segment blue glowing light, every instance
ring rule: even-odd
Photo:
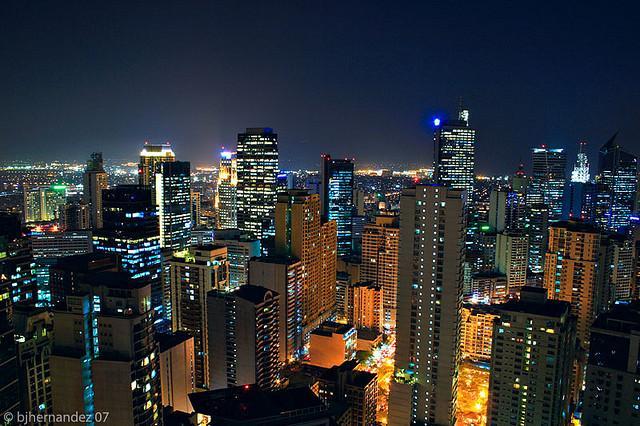
[[[435,118],[433,121],[434,126],[436,127],[440,126],[441,122],[442,121],[438,118]]]

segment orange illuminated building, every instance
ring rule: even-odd
[[[601,238],[600,233],[592,226],[577,222],[570,221],[554,223],[549,229],[548,247],[545,257],[544,283],[549,299],[571,302],[571,313],[577,317],[577,338],[582,348],[587,350],[589,338],[589,328],[597,313],[596,301],[599,296],[597,292],[598,268],[598,256]]]
[[[462,358],[478,361],[490,361],[493,335],[493,325],[494,321],[497,317],[490,305],[467,305],[462,308],[462,323],[461,332],[462,354]]]
[[[335,221],[321,223],[320,199],[318,194],[310,194],[305,190],[289,190],[279,194],[275,214],[276,235],[275,240],[276,254],[283,256],[292,256],[301,260],[303,271],[303,300],[302,304],[304,336],[332,315],[335,304],[337,233]]]
[[[396,299],[398,271],[399,227],[398,216],[390,215],[380,215],[375,217],[375,222],[365,225],[362,240],[362,254],[361,277],[362,281],[370,281],[381,286],[383,293],[384,322],[391,328],[395,328],[396,306]]]
[[[362,282],[347,286],[347,321],[352,324],[358,329],[365,328],[382,332],[384,318],[382,304],[383,295],[381,286],[370,282]]]

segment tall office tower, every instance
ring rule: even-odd
[[[490,205],[488,219],[488,224],[498,232],[508,231],[523,232],[526,226],[526,213],[525,194],[514,191],[502,190],[492,190],[490,197]]]
[[[94,251],[108,253],[116,255],[123,270],[129,274],[132,279],[142,281],[147,281],[151,284],[152,298],[152,305],[155,312],[155,317],[159,319],[163,316],[163,292],[161,278],[161,254],[159,228],[156,208],[152,201],[152,193],[150,189],[136,185],[119,185],[102,191],[103,203],[103,228],[95,231],[93,237]]]
[[[102,228],[102,223],[103,206],[102,203],[102,190],[107,189],[108,185],[108,176],[104,169],[102,154],[101,152],[93,152],[87,164],[83,177],[83,202],[88,205],[90,210],[90,224],[92,228]]]
[[[190,245],[191,231],[193,224],[191,214],[191,187],[190,162],[173,161],[175,162],[165,162],[158,164],[155,177],[155,198],[158,209],[160,232],[160,241],[161,247],[176,250],[184,249]]]
[[[353,193],[354,183],[354,163],[353,159],[333,159],[327,154],[321,154],[320,180],[321,178],[320,192],[321,212],[323,218],[330,221],[334,220],[337,226],[338,256],[348,255],[352,249],[352,221],[354,213]]]
[[[588,223],[597,223],[596,218],[596,203],[598,200],[598,189],[602,190],[603,185],[599,185],[588,182],[587,183],[577,182],[570,182],[566,188],[563,206],[563,220],[579,220]],[[608,202],[606,207],[601,210],[602,214],[601,219],[605,219],[605,213],[608,208]]]
[[[403,190],[400,203],[400,236],[397,325],[397,346],[395,358],[395,381],[391,383],[389,425],[426,424],[450,425],[455,423],[458,368],[460,360],[460,338],[463,276],[464,212],[463,192],[439,186],[418,186]]]
[[[590,171],[588,159],[587,155],[584,151],[584,147],[588,144],[582,140],[579,144],[579,150],[577,156],[576,162],[572,171],[571,176],[571,182],[582,183],[586,183],[590,181]]]
[[[218,217],[218,222],[217,227],[220,229],[233,229],[238,227],[237,216],[237,185],[238,181],[236,153],[227,151],[220,152],[220,160],[217,181],[217,185],[215,201],[215,206]]]
[[[169,143],[163,144],[152,144],[146,141],[140,155],[139,172],[139,185],[147,187],[153,187],[155,184],[155,174],[157,170],[158,164],[165,162],[172,162],[176,161],[175,155]]]
[[[26,412],[37,414],[52,414],[52,407],[51,380],[49,362],[52,346],[53,317],[51,313],[43,308],[37,308],[32,305],[19,304],[14,307],[13,317],[15,329],[20,390],[21,409]]]
[[[64,230],[86,230],[91,228],[90,221],[90,206],[79,199],[68,199],[67,203],[60,208],[59,225]],[[102,211],[99,216],[102,217]]]
[[[58,220],[62,206],[64,206],[66,199],[66,186],[57,184],[49,187],[23,188],[23,212],[25,223],[44,221],[53,221]]]
[[[358,329],[363,328],[379,332],[383,331],[384,318],[383,301],[383,292],[382,287],[378,284],[370,282],[361,282],[346,286],[347,314],[347,322]]]
[[[632,425],[640,422],[640,354],[638,350],[640,346],[640,304],[636,302],[630,304],[622,304],[613,306],[611,311],[600,315],[591,327],[590,352],[587,365],[582,422],[586,426]]]
[[[153,333],[153,314],[151,306],[151,290],[148,283],[131,280],[125,272],[101,272],[87,276],[87,281],[79,286],[77,294],[68,296],[65,304],[54,311],[53,349],[50,358],[52,397],[54,413],[82,413],[97,417],[109,411],[109,423],[125,425],[162,425],[161,391],[158,349]]]
[[[532,153],[533,171],[531,184],[527,196],[527,204],[543,203],[548,205],[549,209],[549,221],[557,221],[561,219],[562,213],[563,197],[566,180],[566,155],[563,149],[554,149],[543,145],[539,148],[533,148]]]
[[[237,228],[259,239],[274,235],[274,222],[273,217],[277,198],[276,179],[279,169],[277,135],[271,128],[247,128],[245,133],[238,134],[237,155]]]
[[[368,222],[369,218],[366,216],[353,215],[352,220],[352,253],[355,255],[361,255],[362,251],[362,240],[365,226]]]
[[[592,226],[576,222],[558,222],[550,226],[547,252],[545,256],[544,285],[547,291],[549,299],[561,300],[571,303],[572,312],[577,318],[577,333],[578,341],[582,348],[587,349],[589,340],[589,326],[595,318],[597,313],[597,301],[600,300],[598,280],[598,255],[600,247],[600,233]]]
[[[208,314],[207,319],[210,336],[208,349],[209,355],[209,368],[211,376],[211,389],[220,389],[239,385],[254,384],[265,390],[277,388],[279,373],[279,295],[273,291],[266,288],[252,285],[246,285],[233,292],[213,290],[207,294]]]
[[[232,290],[249,283],[249,262],[252,258],[260,256],[261,250],[260,240],[252,238],[236,229],[228,229],[224,230],[217,230],[215,233],[214,244],[219,245],[226,246],[228,251],[229,271],[229,286]]]
[[[479,305],[465,304],[462,310],[461,342],[462,358],[476,361],[489,362],[491,359],[491,352],[493,336],[493,323],[498,316],[493,308],[489,305]]]
[[[610,305],[619,302],[629,302],[635,299],[636,284],[634,274],[635,263],[634,258],[634,240],[628,236],[617,234],[613,234],[603,237],[601,241],[599,262],[601,266],[598,272],[603,275],[599,280],[601,287],[600,293],[602,298],[597,304],[597,312],[599,313],[609,309]]]
[[[608,211],[606,215],[606,222],[605,229],[613,231],[619,231],[629,226],[629,218],[634,210],[635,198],[637,187],[637,178],[638,170],[637,157],[623,150],[616,142],[617,133],[600,149],[598,169],[597,182],[605,185],[610,195],[610,202]]]
[[[156,333],[155,338],[159,345],[160,371],[162,395],[162,407],[171,407],[173,411],[177,411],[185,413],[192,413],[193,411],[188,395],[196,392],[195,383],[194,338],[189,333],[179,331],[174,333]],[[169,423],[165,418],[165,424]]]
[[[36,266],[26,240],[23,240],[14,242],[4,254],[7,256],[0,260],[0,286],[7,285],[12,303],[27,302],[41,305],[45,297],[39,294],[37,281]]]
[[[201,225],[202,205],[201,193],[196,191],[192,191],[190,196],[191,204],[191,211],[192,229],[200,225]]]
[[[10,412],[16,412],[20,407],[21,402],[18,381],[18,375],[16,349],[14,338],[13,311],[11,295],[11,280],[0,280],[0,365],[2,369],[2,375],[0,375],[0,409],[3,413]],[[7,265],[4,260],[0,264],[0,274],[6,274]]]
[[[548,237],[549,213],[547,204],[534,204],[529,206],[528,211],[528,219],[525,231],[529,239],[529,245],[528,266],[530,271],[534,274],[541,274],[544,270],[545,259]]]
[[[209,245],[192,247],[184,251],[174,253],[170,261],[171,311],[172,327],[173,331],[185,331],[194,336],[196,383],[196,387],[203,389],[210,388],[209,365],[207,315],[208,306],[206,302],[206,293],[213,289],[228,290],[228,271],[227,248],[222,246]]]
[[[305,190],[290,190],[285,193],[279,194],[275,214],[276,233],[275,246],[276,254],[280,256],[292,256],[300,259],[304,269],[303,282],[303,319],[305,335],[315,328],[323,321],[332,315],[335,301],[336,259],[335,247],[331,247],[331,240],[335,241],[335,224],[331,230],[332,221],[322,225],[320,214],[320,197],[316,194],[310,194]]]
[[[288,362],[298,359],[303,353],[303,310],[302,306],[303,300],[302,294],[303,284],[303,265],[298,259],[289,257],[265,256],[252,259],[249,268],[249,282],[253,285],[259,285],[275,292],[280,295],[279,346],[279,362],[283,365]]]
[[[399,230],[398,216],[375,216],[375,223],[366,224],[363,232],[361,276],[359,280],[373,282],[382,287],[383,295],[384,323],[390,328],[395,329],[396,315],[396,297],[398,270]]]
[[[520,233],[498,233],[496,241],[496,267],[499,272],[505,274],[507,278],[507,292],[514,293],[526,284],[528,251],[528,238],[526,234]]]
[[[476,131],[468,125],[469,111],[461,107],[458,112],[458,119],[450,121],[433,120],[436,128],[434,135],[434,178],[437,183],[444,186],[467,191],[467,200],[473,200],[474,179]]]
[[[377,424],[376,419],[378,399],[378,382],[377,375],[369,372],[356,370],[358,364],[357,360],[351,360],[325,370],[320,373],[312,387],[315,393],[329,406],[334,402],[342,402],[348,404],[351,408],[351,426],[368,426]]]
[[[521,299],[496,306],[496,312],[500,317],[494,322],[491,361],[491,369],[487,415],[487,425],[497,426],[515,425],[563,426],[569,423],[571,416],[570,406],[571,402],[572,363],[574,358],[575,338],[575,320],[570,314],[570,307],[568,303],[546,299],[544,289],[529,287],[524,287],[521,293]]]

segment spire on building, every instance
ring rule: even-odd
[[[584,151],[584,147],[586,146],[586,141],[579,141],[579,149],[575,165],[571,175],[571,182],[586,183],[590,180],[589,164],[588,160],[587,155]]]

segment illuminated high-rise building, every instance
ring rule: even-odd
[[[120,185],[103,191],[103,227],[93,233],[94,251],[112,254],[117,256],[122,269],[134,280],[149,282],[151,286],[152,298],[151,302],[157,319],[163,317],[163,294],[161,282],[161,254],[159,228],[156,208],[152,201],[152,194],[150,189],[136,185]]]
[[[259,239],[274,235],[274,216],[277,194],[277,175],[279,170],[278,159],[278,138],[271,128],[247,128],[245,133],[238,134],[237,155],[237,228]]]
[[[238,227],[237,216],[237,181],[238,183],[236,153],[227,151],[220,152],[220,161],[218,173],[215,202],[215,206],[218,217],[218,223],[217,227],[220,229],[234,229]]]
[[[614,305],[611,310],[598,316],[591,328],[590,350],[586,372],[582,422],[585,426],[600,425],[598,426],[634,425],[640,423],[640,353],[638,349],[640,342],[640,302]]]
[[[191,208],[192,227],[195,228],[201,224],[202,204],[202,194],[197,191],[192,191],[190,196]]]
[[[176,250],[184,249],[190,245],[191,231],[193,224],[191,214],[191,187],[190,162],[174,161],[158,163],[155,178],[155,199],[157,206],[160,231],[160,241],[161,247]]]
[[[525,194],[516,191],[504,190],[491,190],[488,220],[488,224],[498,232],[509,231],[516,232],[520,232],[524,230],[526,226],[526,213]]]
[[[171,312],[172,327],[173,331],[185,331],[194,336],[196,387],[202,389],[206,389],[210,386],[209,363],[209,334],[207,326],[207,293],[214,289],[228,291],[228,269],[227,248],[223,246],[209,245],[191,247],[187,250],[175,252],[170,260]]]
[[[472,200],[474,188],[474,179],[476,131],[469,126],[469,111],[461,107],[458,112],[458,119],[448,121],[434,120],[435,129],[434,138],[434,178],[438,184],[455,189],[465,190],[467,194],[467,199]]]
[[[333,159],[327,154],[323,154],[321,157],[320,180],[321,178],[320,196],[322,215],[326,220],[335,220],[337,227],[338,255],[341,256],[348,255],[352,250],[352,222],[355,208],[353,201],[354,175],[354,163],[352,159]]]
[[[108,185],[108,176],[104,169],[102,154],[101,152],[93,152],[90,159],[87,163],[87,166],[83,175],[83,202],[88,205],[90,210],[90,226],[93,228],[102,228],[102,218],[103,209],[102,200],[102,190],[107,189]]]
[[[464,192],[440,186],[418,186],[403,190],[400,202],[400,237],[396,352],[395,357],[395,375],[391,386],[389,406],[389,424],[395,426],[411,424],[451,425],[455,423],[457,394],[458,368],[461,356],[460,341],[463,275],[464,229]]]
[[[637,185],[638,164],[636,156],[622,150],[616,141],[617,133],[600,149],[599,157],[598,174],[595,181],[604,185],[609,196],[609,208],[605,213],[605,217],[602,221],[605,229],[612,231],[620,231],[629,226],[630,217],[634,207]]]
[[[491,361],[491,369],[487,415],[487,425],[498,426],[520,425],[563,426],[569,424],[571,417],[572,364],[574,359],[575,339],[575,319],[571,316],[569,303],[546,299],[544,288],[524,287],[519,301],[510,301],[505,304],[495,306],[495,312],[499,318],[494,322]]]
[[[582,141],[579,144],[579,150],[577,156],[576,162],[572,171],[571,176],[571,182],[586,183],[590,181],[590,171],[588,159],[587,155],[584,151],[584,147],[586,146],[586,142]]]
[[[513,293],[517,291],[526,284],[528,256],[528,239],[527,234],[506,232],[497,234],[496,243],[496,269],[501,273],[505,274],[507,278],[507,289],[509,293]]]
[[[81,413],[98,416],[108,411],[109,423],[123,425],[162,425],[162,414],[159,354],[153,331],[153,312],[151,304],[151,290],[148,282],[132,281],[126,273],[116,272],[100,272],[86,276],[86,281],[80,284],[75,294],[67,295],[65,302],[54,311],[53,348],[50,358],[52,400],[55,413]]]
[[[493,336],[493,325],[494,321],[498,316],[490,305],[479,305],[465,304],[462,310],[461,343],[462,357],[473,361],[480,361],[487,362],[491,360],[491,352]]]
[[[18,383],[18,373],[16,351],[16,346],[14,338],[15,332],[13,321],[13,310],[11,294],[11,289],[12,283],[10,280],[0,279],[0,365],[2,365],[2,374],[0,392],[0,409],[3,412],[14,412],[20,408],[20,389]],[[9,265],[4,261],[0,261],[0,273],[6,275]]]
[[[23,213],[25,222],[54,221],[59,219],[61,210],[65,203],[66,199],[66,185],[57,184],[46,187],[23,188]]]
[[[266,288],[252,285],[245,285],[232,292],[213,290],[207,293],[209,342],[208,350],[211,381],[210,388],[216,390],[240,385],[255,384],[265,390],[277,388],[279,369],[279,320],[280,296],[275,292]]]
[[[91,228],[90,215],[90,206],[83,201],[78,198],[80,197],[73,197],[75,198],[68,199],[66,204],[60,208],[59,224],[62,229],[67,230],[87,230]],[[102,210],[99,217],[102,218]],[[102,203],[102,199],[100,199],[100,203]]]
[[[588,348],[589,334],[589,328],[598,313],[598,300],[601,300],[599,293],[602,290],[598,284],[598,257],[602,235],[592,226],[577,222],[569,222],[558,222],[549,226],[549,236],[544,269],[544,283],[549,299],[565,301],[571,303],[572,315],[577,316],[577,335],[578,341],[582,348]]]
[[[227,229],[223,230],[216,230],[213,244],[226,246],[228,251],[229,271],[229,288],[233,290],[241,286],[249,283],[249,262],[252,258],[260,256],[261,250],[260,240],[255,239],[243,234],[240,230],[234,229]]]
[[[599,263],[600,265],[601,281],[600,299],[598,303],[598,312],[606,311],[613,304],[617,302],[629,302],[635,299],[636,283],[634,272],[634,256],[635,251],[634,246],[634,241],[630,236],[618,234],[610,234],[602,238],[601,242]]]
[[[20,389],[20,396],[22,409],[30,413],[51,414],[53,409],[52,403],[51,380],[49,361],[52,345],[53,316],[51,312],[44,308],[38,308],[28,304],[19,304],[14,307],[13,316],[15,331]]]
[[[141,152],[140,151],[139,174],[139,185],[149,187],[153,187],[155,184],[155,174],[157,170],[157,165],[163,162],[171,162],[176,161],[175,155],[169,143],[163,144],[152,144],[146,141]]]
[[[346,312],[346,318],[348,323],[359,329],[363,328],[379,332],[383,331],[384,316],[383,303],[383,288],[378,284],[370,282],[360,282],[352,284],[346,286],[346,303],[347,307]]]
[[[297,259],[292,257],[270,256],[261,256],[251,260],[249,270],[249,282],[253,285],[261,286],[280,294],[280,309],[279,332],[280,339],[279,348],[279,360],[282,365],[301,356],[303,351],[303,276],[304,272],[302,263]]]
[[[383,294],[384,323],[391,328],[395,328],[396,314],[397,305],[396,300],[398,268],[399,234],[399,222],[397,216],[383,216],[375,216],[375,222],[365,225],[362,240],[362,259],[360,280],[366,282],[372,282],[381,286]]]
[[[548,205],[538,203],[528,206],[528,215],[525,232],[528,236],[529,240],[528,269],[535,274],[541,274],[544,270],[545,256],[547,245],[549,217]]]
[[[305,190],[290,190],[285,193],[279,194],[275,215],[276,233],[275,246],[276,254],[283,256],[292,256],[300,259],[303,266],[303,323],[305,335],[333,314],[335,302],[336,269],[335,222],[331,221],[323,224],[321,220],[320,209],[320,197],[316,194],[310,194]]]
[[[533,171],[531,184],[527,194],[527,204],[543,203],[547,205],[549,209],[549,221],[557,221],[562,219],[563,196],[566,180],[566,155],[563,149],[554,149],[543,145],[538,148],[533,148],[532,153]]]

